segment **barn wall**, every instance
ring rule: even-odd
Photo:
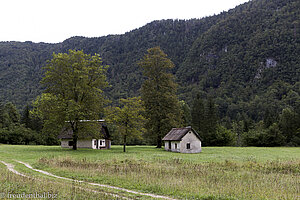
[[[189,131],[182,139],[180,145],[180,152],[183,153],[197,153],[201,152],[201,142],[197,136],[191,131]],[[187,149],[187,144],[189,143],[190,145],[190,149]]]

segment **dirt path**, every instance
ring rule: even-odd
[[[90,189],[77,186],[73,186],[73,187],[90,192],[96,193],[103,194],[115,197],[115,198],[122,199],[130,200],[130,198],[125,197],[115,194],[106,192],[102,192]],[[14,169],[14,165],[9,163],[3,162],[5,161],[0,161],[2,163],[6,166],[8,170],[15,174],[28,178],[30,178],[32,179],[33,177],[28,176],[19,172]],[[47,174],[47,175],[56,177],[56,176],[50,173]],[[72,179],[65,178],[66,180],[70,180],[74,181]],[[40,171],[39,170],[31,168],[32,169],[36,171]],[[41,170],[41,174],[43,172],[45,172]],[[39,180],[39,179],[34,178],[34,179]],[[18,161],[19,162],[23,164],[22,162]],[[79,181],[77,182],[81,182],[83,181]],[[32,167],[29,165],[28,165],[28,166]],[[58,176],[57,178],[59,178]]]
[[[20,161],[15,160],[18,162],[24,165],[28,168],[37,172],[50,176],[61,179],[65,180],[74,181],[81,183],[85,183],[90,185],[102,187],[123,191],[134,194],[146,196],[154,198],[164,199],[169,200],[177,200],[172,198],[160,195],[157,195],[149,193],[144,193],[131,190],[123,188],[107,185],[95,183],[87,182],[78,180],[74,180],[69,178],[58,176],[48,172],[41,170],[33,168],[32,166],[27,163]],[[13,165],[5,163],[6,162],[1,161],[2,163],[6,165],[8,169],[14,173],[15,173],[22,176],[27,176],[25,175],[20,173],[13,169]]]
[[[15,174],[25,177],[30,178],[30,177],[19,172],[14,169],[14,165],[13,165],[9,163],[3,162],[5,161],[0,161],[2,163],[5,165],[6,165],[7,169]]]

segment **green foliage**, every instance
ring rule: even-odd
[[[172,74],[167,72],[174,67],[174,65],[164,52],[158,47],[153,47],[155,48],[148,49],[147,53],[139,63],[139,64],[143,69],[143,73],[146,78],[143,84],[141,89],[142,99],[145,109],[145,117],[147,121],[145,126],[149,134],[156,137],[156,143],[158,148],[160,148],[162,144],[161,138],[173,127],[181,126],[182,113],[179,102],[176,95],[176,85]]]
[[[9,121],[10,124],[14,124],[18,123],[20,119],[20,115],[16,107],[13,103],[9,102],[7,103],[6,103],[4,108],[6,111],[8,115]]]
[[[10,102],[6,104],[0,104],[0,143],[9,144],[26,144],[24,145],[33,144],[49,144],[47,145],[57,144],[57,139],[53,140],[49,143],[47,136],[43,136],[41,133],[41,127],[42,125],[40,120],[32,117],[28,106],[25,109],[23,114],[20,119],[20,115],[17,110],[15,105]]]
[[[191,125],[192,121],[191,110],[189,106],[186,102],[182,100],[182,101],[179,102],[181,107],[182,113],[182,120],[183,126],[185,126],[186,127]]]
[[[124,99],[120,99],[120,107],[110,107],[106,108],[106,121],[112,126],[116,126],[117,128],[115,131],[115,136],[113,137],[119,136],[123,138],[123,144],[124,148],[123,150],[125,153],[126,149],[127,140],[141,139],[141,137],[144,131],[144,127],[145,119],[142,114],[144,110],[142,103],[141,98],[134,97],[132,98]]]
[[[218,134],[217,131],[218,121],[217,110],[216,105],[211,97],[204,101],[198,94],[193,103],[192,112],[191,111],[192,121],[192,125],[195,130],[199,133],[202,139],[203,144],[206,146],[214,146],[214,145],[218,146],[218,144],[214,141],[219,141],[218,139],[216,140],[217,135],[222,132],[225,132],[220,130]],[[224,143],[220,143],[221,146]],[[224,141],[226,144],[228,143]]]
[[[299,4],[298,0],[253,0],[221,14],[200,19],[182,20],[166,20],[154,21],[142,27],[121,35],[112,35],[96,38],[73,37],[57,44],[52,44],[24,42],[0,42],[0,99],[4,102],[13,102],[20,110],[41,94],[44,89],[39,84],[43,74],[42,68],[51,57],[53,52],[66,52],[70,49],[81,49],[92,55],[96,53],[101,55],[104,64],[111,65],[107,72],[108,83],[113,87],[106,88],[105,92],[115,106],[119,99],[141,95],[141,86],[144,80],[141,69],[137,63],[147,49],[159,45],[174,63],[174,67],[168,71],[173,74],[178,85],[178,99],[185,101],[188,106],[192,107],[196,94],[200,93],[203,100],[210,96],[214,101],[218,110],[219,122],[231,130],[232,123],[241,121],[252,126],[246,129],[256,128],[254,124],[264,120],[264,129],[268,130],[274,123],[278,124],[286,139],[283,145],[298,145],[297,127],[289,123],[294,127],[292,131],[288,131],[283,122],[279,122],[283,109],[290,109],[295,110],[300,100],[300,56],[300,39]],[[193,126],[197,126],[195,121]]]
[[[7,110],[5,109],[5,105],[1,103],[0,104],[0,128],[6,128],[10,126],[10,121],[11,121]]]
[[[84,129],[91,128],[90,132],[96,129],[88,123],[80,123],[80,120],[91,120],[98,119],[101,113],[103,113],[103,107],[106,101],[103,95],[103,90],[107,85],[105,73],[106,73],[107,67],[103,66],[100,58],[97,54],[93,56],[85,54],[81,51],[69,50],[68,54],[65,53],[53,54],[53,59],[49,61],[45,69],[46,71],[42,83],[46,89],[42,95],[36,99],[34,106],[35,108],[34,113],[44,121],[44,129],[42,131],[52,135],[53,140],[59,132],[58,130],[64,126],[66,121],[68,122],[73,132],[73,149],[77,149],[76,145],[78,137],[82,137],[84,136],[79,134],[86,132],[79,129]]]
[[[217,124],[216,129],[213,139],[212,137],[210,141],[209,141],[211,146],[234,146],[235,142],[235,137],[234,133],[224,127],[220,125],[218,125]]]
[[[278,124],[276,123],[273,124],[266,129],[264,124],[262,120],[261,122],[256,125],[255,129],[251,129],[249,132],[245,132],[243,136],[244,145],[249,146],[264,146],[271,147],[282,146],[286,144],[286,138],[282,132],[279,128]]]
[[[40,134],[33,130],[25,127],[21,125],[17,126],[11,126],[8,130],[7,128],[1,129],[0,130],[0,143],[9,144],[26,144],[24,145],[33,144],[44,144],[43,138],[42,138]]]
[[[205,112],[204,103],[203,99],[200,98],[200,95],[196,95],[198,96],[194,99],[192,108],[191,112],[192,122],[192,127],[199,133],[202,138],[204,138],[203,136],[205,129],[204,131],[205,121]]]
[[[280,116],[279,125],[278,125],[280,130],[282,133],[286,138],[286,144],[290,146],[299,146],[300,144],[300,137],[299,133],[300,125],[300,117],[298,112],[297,114],[294,110],[287,108],[283,110],[281,115]]]

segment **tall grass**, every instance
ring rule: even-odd
[[[167,152],[162,149],[157,149],[153,147],[127,147],[128,152],[123,154],[121,146],[113,146],[111,150],[94,150],[82,149],[75,151],[58,147],[0,145],[0,159],[8,162],[14,159],[24,161],[29,163],[35,167],[48,171],[57,175],[93,182],[117,186],[139,191],[160,194],[174,197],[180,199],[299,199],[300,195],[300,148],[262,148],[248,147],[244,148],[222,147],[204,147],[202,153],[198,154],[184,154]],[[63,192],[64,189],[57,188],[59,192],[68,194],[68,192]],[[49,191],[46,187],[45,191]]]
[[[4,168],[3,164],[0,168],[0,198],[7,199],[24,199],[26,194],[28,199],[63,199],[61,200],[70,199],[99,199],[104,200],[119,199],[114,196],[100,190],[90,189],[86,186],[82,186],[78,183],[74,181],[75,182],[70,183],[54,181],[50,181],[44,178],[30,178],[17,175]]]
[[[133,189],[137,189],[149,192],[164,194],[180,198],[195,199],[199,198],[228,199],[296,199],[300,196],[299,190],[300,170],[300,161],[278,161],[260,162],[252,161],[238,162],[226,160],[222,162],[209,162],[201,163],[185,162],[184,160],[176,158],[168,160],[162,159],[156,159],[152,161],[132,159],[124,159],[104,161],[91,161],[85,158],[77,160],[70,157],[46,158],[44,157],[39,160],[40,167],[47,166],[56,169],[60,175],[68,176],[76,174],[80,179],[84,179],[92,182],[99,182]]]

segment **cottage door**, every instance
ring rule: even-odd
[[[169,149],[171,149],[171,141],[169,141]]]
[[[96,138],[96,149],[99,149],[99,142]]]

